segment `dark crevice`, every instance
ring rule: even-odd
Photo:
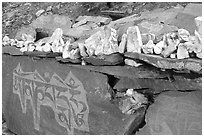
[[[45,32],[44,32],[40,29],[36,29],[36,38],[35,42],[38,41],[38,40],[49,36],[49,34]]]

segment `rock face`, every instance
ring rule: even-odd
[[[186,92],[171,91],[163,93],[162,93],[157,97],[155,102],[148,109],[146,116],[146,125],[136,133],[139,135],[201,135],[202,133],[202,95],[201,97],[202,92],[200,91],[190,92],[184,93]]]

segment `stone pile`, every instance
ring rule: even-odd
[[[36,37],[31,34],[21,32],[17,34],[18,36],[14,39],[10,39],[7,35],[3,39],[3,46],[11,45],[19,48],[21,52],[31,52],[35,51],[56,53],[62,53],[62,58],[77,59],[88,57],[106,55],[110,55],[114,53],[119,53],[123,54],[126,52],[133,52],[145,54],[153,54],[161,56],[165,58],[180,59],[190,58],[193,57],[202,58],[202,17],[200,16],[194,18],[194,23],[196,27],[193,34],[186,29],[185,28],[179,28],[175,26],[163,25],[159,22],[169,23],[171,19],[177,18],[179,14],[189,11],[179,7],[165,11],[161,10],[157,10],[152,13],[146,12],[142,13],[140,17],[134,16],[126,17],[125,21],[121,19],[112,22],[110,18],[95,16],[97,17],[89,16],[80,16],[76,19],[74,25],[68,17],[54,15],[42,16],[38,17],[36,21],[32,22],[31,27],[33,29],[40,28],[53,33],[48,37],[43,38],[36,41]],[[134,66],[139,66],[136,64],[131,62],[130,60],[126,59],[125,63]],[[163,13],[169,15],[169,18],[164,18]],[[59,23],[60,18],[63,22]],[[133,23],[137,21],[139,23]],[[120,25],[125,24],[127,25]]]

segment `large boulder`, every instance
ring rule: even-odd
[[[55,15],[43,15],[39,17],[30,24],[31,27],[40,29],[47,30],[50,35],[58,28],[61,28],[63,31],[71,28],[72,23],[71,18],[68,17],[68,16],[53,14]]]

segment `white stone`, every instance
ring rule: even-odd
[[[46,52],[50,52],[51,50],[51,45],[48,43],[47,43],[43,46],[42,47],[42,51]]]
[[[124,61],[126,65],[133,66],[133,67],[137,67],[143,65],[140,63],[136,63],[134,60],[130,59],[125,59]]]
[[[145,54],[149,54],[147,53],[153,54],[153,49],[155,46],[155,45],[152,40],[149,40],[147,44],[145,45],[143,45],[142,50]]]
[[[189,54],[185,46],[183,46],[185,45],[181,43],[178,45],[177,54],[177,59],[180,59],[189,58]]]
[[[80,51],[80,55],[83,57],[87,57],[88,56],[85,49],[84,43],[78,43],[78,46]]]
[[[20,51],[23,52],[28,51],[28,47],[26,46],[22,47],[21,46]]]
[[[119,53],[125,53],[126,48],[127,49],[126,45],[127,47],[127,34],[123,34],[121,40],[120,44],[119,45]]]
[[[42,10],[38,10],[36,13],[37,18],[38,17],[43,13],[46,11],[44,9],[40,9]]]
[[[142,42],[141,34],[139,30],[138,26],[132,26],[134,27],[129,27],[127,30],[127,52],[134,52],[141,53],[141,49],[143,45]]]
[[[178,35],[180,38],[181,39],[184,41],[189,41],[190,33],[185,29],[178,29]]]
[[[133,95],[133,89],[129,89],[126,91],[126,95],[131,96]]]

